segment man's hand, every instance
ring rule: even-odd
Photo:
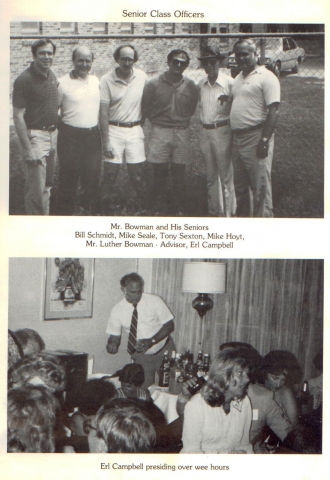
[[[111,159],[115,158],[115,155],[114,155],[112,146],[110,141],[109,141],[105,143],[103,148],[104,154],[106,157]]]
[[[269,144],[268,140],[261,138],[257,146],[257,157],[261,159],[262,159],[266,158],[268,154]]]
[[[187,399],[191,397],[191,393],[190,393],[188,388],[190,387],[194,387],[195,386],[197,382],[197,378],[195,377],[194,377],[187,379],[182,385],[182,396]]]
[[[118,351],[118,347],[120,347],[116,344],[112,342],[108,342],[106,347],[107,353],[112,354],[116,354]]]
[[[152,340],[150,339],[141,339],[137,341],[136,348],[136,352],[144,354],[153,344]]]

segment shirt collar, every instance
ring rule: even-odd
[[[262,72],[266,67],[263,65],[257,65],[254,70],[253,70],[245,77],[243,76],[243,72],[241,71],[239,75],[244,79],[245,79],[254,74],[258,74],[257,73],[261,74]]]
[[[224,79],[224,75],[219,71],[217,78],[215,82],[216,83],[220,86],[223,87],[225,87]],[[203,83],[204,85],[209,82],[208,76],[206,76]],[[210,84],[213,87],[215,84],[213,86]]]
[[[237,409],[240,413],[242,410],[242,399],[233,399],[232,402],[233,407]]]
[[[79,77],[75,71],[76,70],[72,70],[69,74],[70,79],[82,80],[83,81],[87,80],[88,76],[87,75],[86,79],[81,79],[83,78]],[[88,74],[89,76],[89,73]]]
[[[174,87],[174,85],[167,79],[165,74],[167,73],[165,71],[161,76],[162,80],[167,83]],[[176,88],[182,84],[185,80],[185,78],[182,74],[182,78],[179,83],[175,84],[175,88]]]
[[[112,77],[115,82],[119,82],[127,84],[131,82],[133,78],[135,78],[136,77],[135,70],[132,66],[132,76],[127,83],[124,79],[122,79],[117,76],[116,69],[116,67],[112,72]]]

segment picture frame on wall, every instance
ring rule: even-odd
[[[55,257],[46,259],[45,270],[45,301],[44,320],[59,320],[83,318],[91,318],[93,309],[94,277],[94,259],[78,258],[63,258]]]

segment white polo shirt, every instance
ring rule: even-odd
[[[103,76],[100,81],[101,102],[104,103],[109,104],[108,120],[125,123],[140,121],[142,116],[141,111],[141,105],[143,90],[148,78],[144,71],[137,69],[133,69],[133,75],[128,82],[118,77],[115,70],[109,72]]]
[[[200,115],[201,121],[204,124],[209,124],[229,119],[232,96],[232,86],[234,79],[219,72],[216,82],[213,86],[209,83],[208,76],[204,77],[199,84]],[[228,97],[227,99],[219,100],[220,95]]]
[[[98,124],[100,101],[99,81],[97,77],[93,75],[87,75],[86,79],[83,79],[74,75],[70,72],[59,79],[59,85],[58,89],[60,110],[63,123],[78,128],[90,128],[94,127]]]
[[[233,101],[230,116],[231,129],[241,129],[260,124],[265,121],[268,111],[268,106],[273,103],[280,102],[280,83],[276,76],[264,66],[259,66],[244,78],[242,71],[235,79],[232,87],[233,97]]]
[[[145,338],[150,338],[158,332],[163,325],[174,318],[174,316],[165,303],[158,295],[143,293],[140,301],[137,306],[138,317],[137,330],[137,340]],[[134,308],[132,303],[127,302],[125,296],[121,301],[116,304],[111,311],[107,326],[106,334],[120,336],[122,327],[129,333]],[[145,354],[153,354],[160,350],[164,345],[167,339],[165,338],[160,342],[152,346]]]

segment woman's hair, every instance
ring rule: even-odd
[[[235,349],[239,357],[246,359],[248,364],[249,370],[249,377],[251,382],[254,383],[258,380],[258,374],[262,358],[258,351],[251,345],[247,343],[243,342],[228,342],[220,345],[219,349],[222,351],[230,348]]]
[[[65,371],[59,363],[56,357],[45,353],[41,353],[34,355],[29,355],[24,357],[20,360],[12,367],[8,370],[8,388],[21,386],[29,382],[34,377],[39,377],[45,385],[55,392],[65,388]]]
[[[107,403],[101,408],[96,417],[97,435],[105,441],[108,453],[147,453],[152,451],[156,441],[156,433],[152,423],[137,406],[135,402],[124,398],[117,398]]]
[[[99,379],[93,379],[89,380],[82,386],[80,395],[77,402],[77,406],[80,412],[86,415],[96,415],[97,412],[102,405],[116,396],[117,392],[116,388],[114,384],[105,380]]]
[[[297,359],[291,352],[282,350],[274,350],[265,355],[262,360],[261,365],[261,376],[260,381],[265,382],[267,374],[277,375],[284,374],[286,378],[285,384],[289,386],[299,382],[302,376],[302,371]]]
[[[229,388],[230,382],[236,371],[247,368],[248,366],[248,362],[246,358],[240,356],[240,351],[230,348],[231,349],[226,349],[218,354],[213,361],[211,365],[207,382],[204,388],[202,389],[201,394],[207,404],[212,407],[221,406],[223,405],[225,398],[225,394]]]
[[[26,385],[21,387],[11,389],[8,393],[7,416],[8,427],[7,438],[7,451],[11,453],[14,452],[28,452],[26,453],[41,452],[50,453],[54,452],[54,431],[56,416],[57,400],[49,391],[46,387],[30,385]]]
[[[29,328],[25,328],[23,329],[19,329],[14,332],[15,335],[23,350],[23,353],[26,354],[26,349],[30,347],[34,347],[34,353],[39,353],[40,351],[45,349],[45,343],[42,338],[37,331]]]

